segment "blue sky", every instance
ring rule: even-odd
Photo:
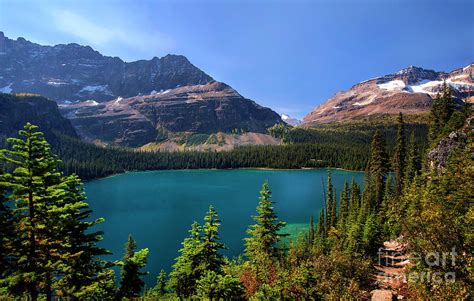
[[[297,1],[138,1],[87,0],[83,1],[61,0],[30,1],[20,0],[0,0],[0,29],[10,38],[24,37],[34,42],[49,44],[76,42],[89,45],[106,55],[118,56],[127,61],[163,56],[169,53],[185,55],[194,64],[218,80],[228,83],[243,95],[277,111],[301,118],[313,108],[338,91],[347,89],[354,84],[366,79],[400,70],[409,65],[447,71],[467,65],[474,61],[474,0],[409,0]]]

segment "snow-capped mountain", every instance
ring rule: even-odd
[[[303,124],[307,125],[362,118],[370,115],[381,114],[396,114],[400,112],[407,114],[416,114],[426,112],[430,109],[432,99],[442,88],[444,81],[452,88],[457,99],[466,99],[472,103],[474,99],[474,85],[473,74],[474,64],[472,63],[466,67],[457,69],[449,73],[423,69],[418,67],[410,66],[395,73],[367,80],[355,85],[350,90],[338,93],[316,108],[303,119]]]
[[[294,118],[290,117],[289,115],[283,114],[282,113],[281,118],[282,120],[289,125],[294,126],[299,126],[301,124],[301,120]]]

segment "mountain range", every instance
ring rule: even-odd
[[[282,121],[280,116],[269,108],[262,107],[253,101],[242,96],[228,85],[217,81],[190,63],[186,57],[179,55],[167,55],[161,58],[131,62],[124,62],[120,58],[104,56],[90,47],[76,44],[45,46],[30,42],[23,38],[9,39],[0,31],[0,93],[36,93],[56,101],[59,105],[62,113],[70,119],[78,134],[86,140],[103,142],[109,144],[137,147],[156,140],[157,135],[163,131],[209,133],[220,131],[242,130],[250,132],[265,132],[267,128]]]
[[[397,114],[401,112],[405,114],[418,114],[428,112],[431,106],[432,100],[442,88],[444,83],[452,88],[454,96],[457,100],[465,99],[472,103],[474,99],[474,84],[473,75],[474,63],[462,68],[460,68],[448,73],[429,70],[418,67],[410,66],[395,73],[367,80],[352,86],[349,90],[338,93],[324,102],[303,118],[303,126],[310,126],[319,124],[358,119],[379,114]]]
[[[126,62],[116,57],[105,56],[90,47],[76,44],[61,44],[53,46],[44,46],[28,41],[23,38],[9,39],[0,31],[0,93],[33,93],[42,95],[56,102],[62,115],[70,120],[78,136],[85,140],[102,144],[135,147],[161,142],[168,137],[167,133],[195,133],[210,134],[219,132],[228,133],[266,133],[266,129],[277,123],[284,122],[292,126],[312,127],[319,124],[355,120],[381,114],[418,114],[428,112],[435,94],[440,91],[444,83],[451,87],[457,100],[466,99],[472,103],[474,99],[473,64],[450,72],[441,72],[410,66],[395,73],[367,80],[353,86],[347,91],[339,92],[318,106],[301,121],[284,114],[280,116],[272,110],[244,97],[227,84],[217,81],[194,65],[183,55],[167,55],[163,57],[131,62]],[[48,103],[39,111],[50,110],[52,115],[56,115],[57,108]],[[260,136],[250,135],[257,144],[267,140]],[[29,99],[31,106],[33,99]]]

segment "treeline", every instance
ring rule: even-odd
[[[395,145],[395,139],[397,131],[396,120],[391,120],[378,119],[371,121],[356,121],[344,123],[330,124],[323,124],[310,128],[293,128],[284,134],[284,139],[285,143],[318,143],[328,145],[349,145],[353,147],[363,148],[368,151],[375,131],[379,131],[387,143],[388,152],[391,153]],[[423,150],[426,148],[428,127],[425,119],[415,119],[410,123],[406,123],[405,126],[407,133],[413,133],[419,148]]]
[[[240,146],[230,151],[216,152],[185,151],[181,152],[148,152],[129,149],[106,147],[101,147],[59,134],[59,138],[52,146],[62,160],[62,168],[66,174],[76,173],[83,179],[91,179],[129,171],[184,169],[202,169],[259,168],[291,169],[328,167],[352,170],[363,170],[367,165],[371,139],[375,131],[379,130],[384,139],[389,142],[387,150],[390,156],[394,149],[396,133],[396,125],[390,124],[371,124],[364,123],[353,125],[346,125],[339,128],[332,126],[326,126],[314,129],[279,129],[285,131],[278,137],[284,137],[285,145],[247,146]],[[427,145],[427,128],[426,124],[411,123],[406,125],[406,131],[412,134],[422,156]]]
[[[142,152],[134,150],[114,148],[104,148],[62,135],[58,143],[52,146],[62,160],[61,166],[66,174],[76,173],[84,179],[90,179],[128,171],[155,170],[182,169],[210,169],[215,168],[219,169],[238,168],[269,168],[290,169],[320,167],[333,167],[354,170],[362,170],[367,163],[367,151],[363,148],[348,145],[326,144],[303,144],[255,146],[244,146],[238,147],[231,151],[219,152],[200,152],[196,151],[174,152]]]

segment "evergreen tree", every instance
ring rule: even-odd
[[[117,297],[120,301],[123,298],[134,298],[140,296],[145,282],[141,279],[141,276],[148,274],[140,271],[140,270],[146,266],[148,254],[149,252],[147,248],[140,250],[136,253],[136,243],[131,234],[129,236],[127,242],[125,245],[125,254],[123,260],[118,263],[121,267],[121,273],[120,286]]]
[[[332,177],[330,171],[328,174],[327,191],[325,204],[326,208],[326,220],[327,230],[328,230],[335,225],[336,217],[336,201],[334,189],[332,182]]]
[[[158,295],[159,296],[164,296],[166,292],[166,274],[164,270],[162,269],[160,272],[158,278],[157,276],[157,280],[156,287],[155,288]]]
[[[11,250],[11,257],[15,262],[15,268],[5,281],[11,292],[20,293],[27,291],[31,300],[37,300],[40,290],[45,291],[47,300],[51,299],[53,272],[59,268],[60,259],[57,255],[58,243],[50,228],[55,218],[53,214],[48,214],[48,210],[56,205],[57,200],[61,198],[62,190],[61,175],[57,169],[58,161],[52,153],[49,145],[44,138],[42,133],[36,131],[38,127],[28,123],[19,133],[21,138],[9,138],[8,140],[12,145],[12,150],[0,150],[0,160],[14,166],[14,172],[0,175],[0,186],[12,192],[7,199],[14,203],[13,228],[23,231],[17,231]]]
[[[331,207],[332,205],[331,212],[330,227],[335,227],[337,223],[338,217],[337,207],[338,207],[336,194],[337,195],[336,189],[335,188],[332,196]]]
[[[339,205],[340,203],[340,208],[338,221],[339,229],[343,230],[347,221],[349,213],[349,205],[350,193],[349,186],[347,182],[344,182],[344,186],[342,192],[341,190]]]
[[[396,184],[396,195],[399,196],[401,195],[403,183],[403,174],[405,170],[406,156],[406,145],[405,130],[405,126],[402,113],[399,113],[397,120],[398,127],[397,132],[396,143],[394,152],[393,163],[393,169],[395,174]]]
[[[201,261],[202,247],[203,249],[201,227],[197,222],[194,222],[189,230],[190,236],[182,242],[183,247],[179,250],[180,256],[176,258],[176,262],[173,266],[173,270],[170,274],[170,278],[168,283],[168,287],[173,290],[174,290],[178,297],[183,298],[188,298],[194,294],[196,289],[196,281],[202,277],[202,270],[198,269]]]
[[[313,215],[311,215],[310,218],[309,228],[308,237],[308,245],[311,246],[312,246],[313,242],[314,242],[315,236],[314,222]]]
[[[87,221],[92,213],[87,204],[82,182],[75,174],[64,178],[64,194],[57,206],[48,212],[58,217],[55,221],[51,228],[61,242],[59,249],[62,259],[62,279],[57,283],[58,295],[74,299],[85,297],[82,293],[87,287],[94,284],[99,274],[103,272],[107,265],[104,261],[98,259],[98,256],[109,254],[108,251],[97,246],[97,243],[102,240],[103,231],[90,232],[91,228],[103,222],[103,218],[91,221]]]
[[[349,216],[348,220],[350,224],[356,222],[359,210],[361,199],[361,194],[359,184],[356,182],[354,178],[352,178],[350,193],[349,210]]]
[[[405,178],[406,185],[407,185],[413,180],[415,176],[419,174],[421,170],[421,159],[419,155],[419,152],[414,133],[412,132],[410,139],[409,146],[407,154],[407,160],[405,174],[404,178]]]
[[[223,261],[223,256],[218,252],[225,248],[224,244],[220,242],[219,233],[218,234],[221,221],[218,217],[218,215],[213,206],[210,206],[207,214],[204,219],[206,222],[203,227],[202,245],[201,250],[202,254],[200,255],[201,261],[200,268],[203,272],[206,271],[213,271],[219,274]]]
[[[374,135],[371,147],[371,151],[368,166],[368,174],[369,182],[367,187],[369,195],[369,199],[366,200],[367,202],[366,206],[370,206],[368,209],[372,208],[377,208],[382,203],[383,197],[383,191],[385,184],[386,177],[388,172],[388,157],[386,151],[385,141],[382,136],[380,131],[378,129]]]
[[[6,205],[8,199],[6,196],[6,190],[5,192],[0,185],[0,279],[6,278],[11,271],[12,267],[12,263],[9,254],[11,253],[11,249],[13,241],[15,235],[13,226],[12,213],[10,207]],[[0,282],[0,296],[1,294],[3,285]],[[3,173],[0,169],[0,175]]]
[[[275,259],[281,254],[281,250],[277,245],[281,237],[285,235],[280,233],[280,231],[287,223],[279,221],[276,213],[273,207],[274,203],[271,199],[271,194],[268,182],[265,182],[260,193],[259,205],[257,207],[257,215],[252,217],[257,224],[251,225],[247,231],[249,237],[245,238],[246,254],[251,261],[257,263],[265,258]]]
[[[444,129],[454,111],[454,105],[452,93],[452,89],[444,81],[443,86],[441,93],[437,94],[433,101],[429,116],[429,140],[431,146],[435,146],[438,142],[440,137],[442,137],[445,133]]]
[[[326,224],[325,219],[324,208],[321,208],[318,220],[317,229],[317,233],[318,237],[323,238],[326,232]]]

